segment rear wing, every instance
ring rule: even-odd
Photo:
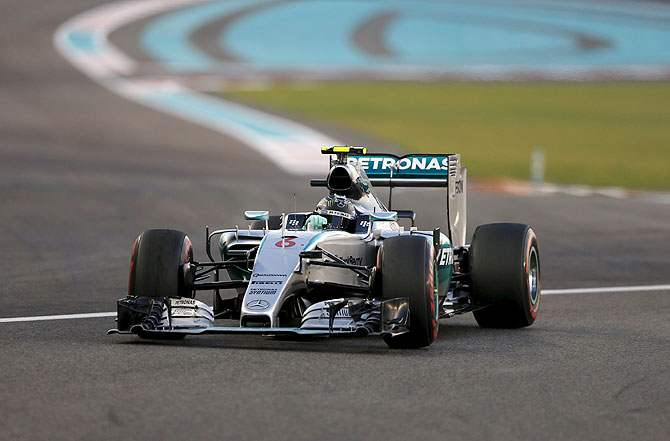
[[[348,162],[356,162],[365,171],[373,186],[380,187],[412,187],[416,188],[447,187],[447,199],[446,204],[450,238],[454,247],[466,245],[466,215],[467,205],[466,190],[467,168],[460,165],[460,154],[448,154],[432,155],[416,154],[401,156],[390,154],[380,154],[360,155],[352,154],[348,156]]]
[[[448,234],[453,246],[465,246],[466,234],[466,189],[467,169],[460,165],[460,154],[446,154],[434,155],[416,154],[401,156],[390,154],[368,154],[364,147],[336,146],[321,149],[323,154],[336,155],[336,160],[331,157],[329,179],[312,179],[311,186],[327,186],[332,190],[347,190],[353,180],[340,170],[348,163],[356,163],[366,174],[374,187],[388,187],[392,188],[405,187],[422,188],[439,187],[447,189],[446,209],[448,228]],[[345,178],[345,186],[340,189],[332,187],[339,183],[334,180]],[[336,170],[338,178],[332,176]]]

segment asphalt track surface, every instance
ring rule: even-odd
[[[439,340],[426,350],[390,351],[380,339],[284,341],[245,336],[193,337],[180,342],[154,343],[104,334],[115,323],[109,318],[0,324],[0,432],[3,439],[445,439],[668,439],[670,402],[670,295],[668,291],[543,296],[540,319],[524,330],[483,330],[468,316],[442,321]],[[54,50],[50,40],[58,24],[95,4],[87,0],[52,2],[4,0],[0,31],[0,244],[0,318],[109,311],[124,292],[133,237],[146,228],[167,226],[189,232],[202,259],[204,225],[225,226],[241,222],[243,209],[291,210],[296,192],[299,209],[309,209],[321,194],[307,187],[305,179],[286,175],[258,154],[221,135],[137,105],[109,93],[73,69]],[[670,207],[641,201],[559,195],[535,197],[472,192],[469,202],[470,232],[476,224],[503,220],[530,222],[540,237],[544,289],[667,284],[670,271]],[[422,200],[420,222],[424,226],[439,221],[439,212]],[[356,134],[344,134],[356,144]]]

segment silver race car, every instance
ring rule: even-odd
[[[271,216],[268,211],[245,211],[249,227],[206,231],[206,251],[209,262],[194,262],[191,240],[182,232],[164,229],[145,231],[136,239],[131,256],[128,295],[117,302],[117,328],[108,333],[132,334],[151,339],[175,339],[194,334],[252,333],[273,336],[382,336],[391,348],[418,348],[430,345],[438,336],[439,319],[472,311],[480,327],[518,328],[533,324],[540,307],[540,258],[536,235],[528,225],[508,223],[482,225],[476,229],[470,246],[466,244],[466,173],[458,154],[397,156],[389,154],[366,154],[366,148],[345,146],[321,149],[330,159],[330,169],[326,179],[312,179],[311,185],[329,190],[313,211]],[[416,229],[414,211],[391,209],[393,187],[443,187],[446,192],[446,231]],[[373,190],[378,187],[390,187],[388,209]],[[213,291],[212,306],[195,298],[198,291]],[[234,320],[236,326],[216,326],[216,319]]]

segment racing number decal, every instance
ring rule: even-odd
[[[278,247],[291,247],[295,245],[296,245],[295,240],[291,238],[284,238],[276,243],[275,246]]]

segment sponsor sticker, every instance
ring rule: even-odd
[[[257,280],[253,280],[250,282],[253,286],[254,284],[273,285],[279,285],[283,284],[283,281],[279,280],[280,281],[275,281]]]
[[[463,180],[461,179],[456,181],[455,180],[454,190],[456,194],[460,194],[463,193],[464,190],[463,185]]]
[[[358,266],[362,265],[362,257],[346,256],[348,257],[337,256],[341,259],[346,263],[350,265],[356,265]]]
[[[437,262],[438,260],[438,265],[441,266],[449,265],[453,264],[453,250],[450,246],[446,248],[441,248],[439,252]]]
[[[354,216],[348,213],[340,211],[332,210],[322,210],[318,213],[322,215],[338,216],[343,217],[347,219],[352,220],[354,219]]]
[[[275,295],[278,291],[277,289],[271,288],[253,288],[249,290],[248,294],[251,295],[271,295],[271,296]]]
[[[389,177],[393,170],[393,177],[443,177],[449,172],[449,157],[445,155],[430,156],[412,155],[399,158],[381,155],[349,156],[349,162],[357,162],[369,177]]]
[[[196,301],[192,299],[176,299],[178,300],[173,300],[170,302],[171,306],[175,307],[184,306],[196,306]]]
[[[273,278],[285,278],[289,275],[287,274],[273,273],[255,273],[251,276],[254,278],[272,277]]]

